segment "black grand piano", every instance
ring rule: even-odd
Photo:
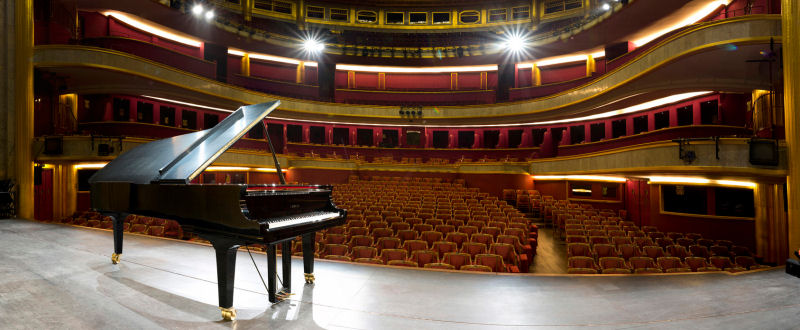
[[[241,107],[213,128],[151,142],[137,147],[119,156],[90,178],[92,209],[114,218],[114,251],[111,262],[118,263],[122,254],[123,220],[127,214],[137,214],[173,219],[179,222],[184,228],[210,241],[216,252],[219,304],[224,320],[233,320],[236,315],[233,306],[234,273],[237,248],[251,244],[265,244],[268,260],[268,293],[270,302],[276,302],[291,290],[291,240],[302,235],[304,270],[306,283],[313,283],[315,232],[322,229],[343,224],[346,211],[337,208],[331,201],[331,186],[286,185],[268,135],[267,137],[281,185],[193,184],[189,183],[255,125],[263,125],[263,119],[281,102],[275,101],[266,103]],[[276,246],[282,243],[283,285],[280,296],[276,295]]]

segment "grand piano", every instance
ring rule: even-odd
[[[303,185],[286,185],[268,134],[267,139],[281,184],[277,185],[212,184],[191,184],[195,178],[255,125],[263,125],[263,119],[279,105],[279,101],[241,107],[213,128],[151,142],[137,147],[119,156],[90,178],[92,208],[113,218],[114,251],[111,262],[119,264],[123,245],[123,220],[127,214],[137,214],[177,220],[184,229],[210,241],[216,252],[219,304],[223,319],[232,320],[237,315],[233,306],[233,295],[236,255],[239,247],[254,244],[266,244],[268,263],[268,296],[270,302],[277,302],[291,291],[291,241],[301,235],[304,270],[306,283],[313,283],[315,231],[343,224],[346,213],[331,202],[331,186]],[[276,294],[276,244],[282,244],[283,289]]]

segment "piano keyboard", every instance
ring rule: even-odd
[[[311,223],[335,218],[341,215],[337,212],[310,212],[301,214],[302,215],[272,218],[263,223],[263,224],[267,226],[269,230]]]

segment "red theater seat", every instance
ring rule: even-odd
[[[132,224],[130,228],[130,232],[133,233],[146,234],[147,230],[147,226],[143,224]]]
[[[493,272],[493,270],[491,267],[483,265],[465,265],[460,267],[460,270],[464,271],[481,272]]]
[[[173,220],[168,220],[164,222],[164,236],[170,238],[179,239],[183,239],[184,237],[182,228],[178,222]]]
[[[490,267],[493,272],[512,272],[513,270],[519,271],[514,265],[512,269],[507,269],[505,264],[503,262],[503,257],[499,255],[495,254],[479,254],[475,256],[475,260],[474,264],[478,265],[482,265]]]
[[[163,226],[150,226],[148,227],[147,228],[147,234],[153,236],[155,236],[164,237],[164,234],[165,230]]]
[[[438,253],[434,251],[426,250],[417,250],[412,253],[409,260],[416,262],[419,267],[423,267],[428,264],[433,263],[439,263]]]
[[[427,250],[428,248],[428,244],[426,241],[420,240],[406,240],[403,244],[402,248],[406,250],[409,253],[413,253],[413,251],[420,250]]]
[[[424,265],[424,268],[435,269],[455,270],[456,268],[452,265],[445,263],[429,263]]]
[[[443,255],[450,252],[458,252],[458,248],[456,244],[452,242],[444,241],[437,241],[432,244],[431,250],[435,252],[439,255]]]
[[[406,260],[407,256],[407,251],[403,249],[383,249],[380,255],[380,258],[384,264],[388,264],[389,261],[396,260]]]
[[[456,269],[460,269],[463,265],[472,265],[472,260],[470,255],[465,253],[447,253],[442,257],[441,262],[446,263],[452,265]]]

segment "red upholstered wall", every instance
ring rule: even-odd
[[[348,72],[346,71],[342,71],[338,70],[334,72],[335,86],[338,89],[344,89],[348,88]]]
[[[481,89],[481,72],[464,72],[462,73],[458,73],[458,90],[476,90]]]
[[[297,74],[296,65],[279,63],[269,62],[258,60],[250,59],[250,74],[251,76],[295,83]]]
[[[411,90],[415,91],[434,90],[450,90],[450,73],[418,74],[388,73],[390,74],[386,74],[386,90]]]
[[[227,72],[229,76],[237,74],[241,74],[242,62],[242,57],[240,56],[230,55],[229,53],[227,61]]]
[[[318,68],[316,67],[310,67],[306,66],[305,69],[305,80],[304,84],[313,85],[318,85]]]
[[[354,88],[361,89],[378,89],[378,73],[370,72],[355,72],[355,84]],[[345,78],[345,85],[346,83],[346,76]]]
[[[576,63],[572,63],[561,65],[556,65],[540,68],[542,84],[546,84],[558,82],[562,82],[582,78],[586,76],[586,67],[585,62],[578,62]]]
[[[533,189],[538,190],[542,196],[553,196],[554,199],[559,200],[563,200],[567,198],[566,191],[566,181],[543,181],[545,180],[536,181],[534,178],[533,185]]]

